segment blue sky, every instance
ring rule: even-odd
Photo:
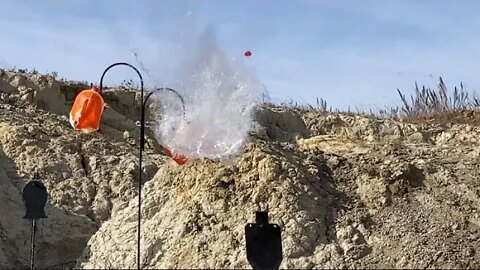
[[[330,1],[316,0],[201,0],[184,1],[140,0],[46,0],[40,1],[2,0],[0,11],[0,67],[35,68],[43,72],[56,70],[62,77],[97,82],[104,68],[113,62],[124,61],[135,63],[131,50],[134,49],[155,78],[146,78],[147,82],[168,83],[178,67],[178,61],[190,53],[198,35],[208,26],[213,26],[219,46],[231,57],[242,57],[244,50],[251,50],[254,55],[247,60],[248,64],[256,69],[257,76],[268,89],[274,101],[291,99],[313,103],[316,97],[325,98],[330,105],[340,108],[352,107],[367,108],[398,103],[396,88],[411,94],[415,82],[435,87],[441,75],[451,88],[462,81],[471,91],[480,90],[480,73],[477,68],[480,62],[480,22],[479,18],[480,1],[426,0],[422,1],[404,0],[375,1],[361,0]],[[117,71],[109,77],[109,82],[119,82],[126,77],[136,78],[126,71]]]

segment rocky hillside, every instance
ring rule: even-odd
[[[244,225],[253,221],[255,210],[268,208],[271,221],[282,226],[284,258],[281,268],[477,268],[480,264],[480,140],[480,128],[463,124],[413,124],[356,115],[311,112],[269,107],[262,107],[256,113],[256,125],[242,155],[227,164],[211,160],[198,160],[181,167],[161,155],[155,140],[149,135],[144,169],[142,227],[142,262],[145,268],[249,268],[245,252]],[[59,82],[48,76],[3,71],[0,76],[0,268],[28,267],[29,261],[31,223],[25,219],[21,191],[36,170],[49,191],[49,202],[46,208],[48,218],[38,221],[36,266],[52,268],[136,268],[136,231],[138,168],[138,128],[135,124],[139,98],[135,91],[107,91],[104,95],[107,105],[100,131],[92,134],[76,134],[70,126],[66,115],[77,92],[88,86],[77,83]]]

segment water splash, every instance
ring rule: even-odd
[[[241,59],[228,58],[225,52],[218,47],[212,29],[207,29],[201,38],[193,60],[185,62],[179,82],[175,87],[184,97],[186,110],[184,115],[181,106],[180,100],[172,94],[163,91],[155,94],[155,102],[162,107],[160,113],[156,115],[157,119],[155,133],[160,142],[175,152],[187,155],[190,159],[206,157],[223,160],[227,160],[240,153],[243,145],[247,140],[249,130],[253,127],[252,111],[259,101],[258,96],[262,90],[262,86],[255,76],[244,64]]]

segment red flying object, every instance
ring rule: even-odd
[[[245,51],[244,56],[249,57],[252,55],[251,51],[247,51],[249,50]]]

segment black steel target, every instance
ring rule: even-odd
[[[47,190],[45,186],[42,182],[38,181],[38,175],[36,172],[34,175],[34,180],[27,183],[23,189],[22,193],[22,197],[26,208],[26,212],[23,218],[32,220],[31,239],[30,268],[30,269],[34,269],[35,265],[35,248],[36,226],[37,228],[36,220],[42,218],[47,218],[46,214],[44,209],[48,199],[48,195]]]

